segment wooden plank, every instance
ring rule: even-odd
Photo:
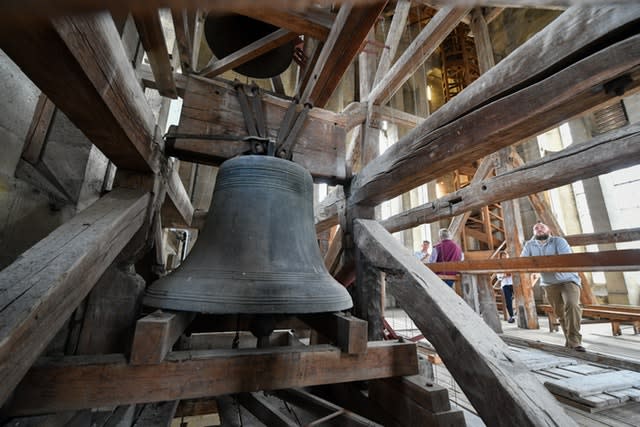
[[[394,94],[413,74],[438,47],[446,37],[457,25],[463,17],[467,15],[469,9],[465,7],[446,6],[439,10],[394,64],[389,71],[371,91],[367,99],[369,104],[383,105],[389,101]]]
[[[86,296],[99,278],[143,223],[150,198],[149,194],[133,190],[114,190],[61,226],[27,251],[12,264],[0,272],[0,376],[3,386],[0,390],[0,404],[4,403],[13,389],[74,310]]]
[[[572,246],[584,246],[594,244],[607,244],[634,241],[640,240],[640,228],[632,228],[630,229],[621,229],[601,232],[593,233],[576,234],[572,235],[564,236],[568,243]]]
[[[325,266],[330,273],[335,271],[339,263],[340,259],[344,252],[343,243],[343,232],[341,227],[337,227],[337,230],[330,243],[324,258],[324,262]]]
[[[160,144],[154,144],[155,138],[155,119],[128,59],[113,20],[107,12],[100,14],[60,18],[53,22],[20,29],[0,37],[0,47],[51,100],[119,169],[159,172],[158,153]]]
[[[284,29],[280,29],[251,43],[243,48],[232,53],[223,58],[215,59],[208,65],[198,72],[199,75],[209,78],[219,75],[227,71],[237,67],[298,37],[298,34]]]
[[[217,135],[228,135],[232,138],[247,136],[244,118],[235,91],[230,84],[190,76],[186,89],[178,133]],[[309,170],[312,175],[330,181],[343,181],[346,176],[344,157],[346,131],[334,120],[337,114],[314,107],[309,112],[294,147],[293,160]],[[188,156],[196,156],[201,161],[218,166],[224,160],[244,152],[250,149],[249,143],[244,141],[232,141],[228,143],[202,139],[177,139],[173,147],[177,157],[189,160]],[[268,135],[274,140],[290,102],[264,93],[262,100]]]
[[[299,407],[304,408],[313,413],[318,413],[323,415],[333,413],[340,411],[344,411],[344,408],[301,389],[288,389],[276,391],[276,396]],[[346,411],[341,415],[347,419],[346,424],[351,427],[362,426],[368,426],[375,427],[379,425],[355,413]]]
[[[155,364],[162,362],[167,354],[171,351],[173,345],[188,326],[195,316],[195,313],[183,312],[164,312],[158,309],[157,311],[137,321],[131,350],[130,363],[134,365]]]
[[[637,164],[640,160],[640,124],[636,124],[607,133],[580,144],[573,144],[565,149],[535,161],[528,163],[497,176],[478,181],[473,180],[469,186],[438,199],[388,218],[380,223],[390,232],[394,232],[458,215],[489,204],[509,200],[558,187],[563,185]]]
[[[29,129],[25,138],[25,143],[22,155],[22,158],[32,164],[34,164],[38,162],[46,140],[46,136],[49,130],[56,107],[44,94],[41,94],[38,100]]]
[[[300,96],[301,102],[308,102],[317,107],[324,107],[338,85],[343,75],[348,68],[359,51],[361,45],[387,2],[379,1],[366,5],[353,5],[348,2],[342,5],[321,52],[320,57],[314,67],[309,81]]]
[[[48,360],[33,367],[15,391],[15,396],[7,413],[13,416],[97,407],[134,403],[183,399],[237,393],[354,381],[418,373],[416,345],[411,343],[371,342],[366,353],[355,355],[344,354],[338,349],[327,345],[291,348],[189,351],[171,353],[159,365],[128,365],[124,355],[112,355],[88,357],[76,356],[65,357],[58,361]]]
[[[171,98],[177,98],[177,91],[175,82],[173,79],[173,69],[167,48],[164,33],[160,19],[159,12],[154,13],[140,14],[134,14],[133,17],[143,47],[146,52],[149,63],[152,70],[157,87],[158,92],[163,96]]]
[[[280,427],[298,427],[299,424],[284,414],[277,408],[263,397],[255,393],[239,393],[237,396],[238,401],[246,408],[257,418],[267,426]]]
[[[537,134],[562,121],[616,98],[614,93],[604,91],[603,84],[631,71],[639,63],[638,41],[632,38],[614,44],[586,57],[571,54],[596,39],[640,17],[640,4],[624,12],[620,9],[606,9],[576,8],[566,12],[504,60],[484,74],[461,93],[433,114],[361,171],[352,184],[352,203],[376,204],[396,196],[462,165],[523,139]],[[599,23],[585,30],[584,25],[586,21]],[[534,60],[528,53],[532,51],[540,52]],[[477,106],[490,99],[496,99],[481,107]],[[625,56],[629,61],[614,60]],[[528,81],[525,87],[515,85]]]
[[[136,420],[134,426],[137,427],[168,427],[171,425],[179,402],[176,400],[172,401],[152,403],[145,405]]]
[[[640,266],[637,262],[640,253],[640,249],[628,249],[630,250],[604,251],[593,253],[577,253],[560,255],[499,259],[476,260],[468,261],[428,264],[429,268],[435,272],[446,271],[460,271],[477,273],[508,272],[533,272],[556,271],[636,271],[640,270]]]
[[[317,233],[327,230],[334,226],[339,225],[340,221],[339,213],[344,213],[344,209],[346,201],[343,186],[337,186],[320,202],[314,206],[314,221]]]
[[[158,87],[150,67],[145,64],[141,64],[136,68],[135,73],[139,80],[141,80],[145,88],[157,89]],[[176,84],[177,93],[180,97],[184,97],[184,92],[187,82],[187,74],[177,73],[177,72],[173,74],[173,78]]]
[[[552,392],[569,398],[576,397],[583,397],[600,394],[604,392],[613,392],[633,387],[640,387],[640,373],[629,371],[615,371],[594,375],[582,376],[582,375],[570,378],[545,381],[545,386]]]
[[[447,290],[437,276],[426,268],[377,222],[368,220],[355,220],[355,239],[358,246],[374,265],[382,267],[387,273],[387,278],[394,277],[398,280],[387,280],[388,288],[430,343],[434,345],[438,353],[455,379],[487,425],[575,425],[553,398],[523,364],[512,357],[509,349],[491,329],[453,292]],[[503,411],[504,404],[509,406],[510,411]],[[495,392],[487,393],[488,388]],[[462,360],[460,354],[466,355]]]

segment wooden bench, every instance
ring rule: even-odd
[[[628,306],[614,305],[585,305],[582,309],[582,313],[583,317],[602,319],[611,322],[613,336],[618,336],[622,334],[620,327],[621,323],[632,323],[634,334],[640,334],[640,308]],[[551,333],[559,330],[559,322],[550,305],[540,305],[539,308],[549,317],[549,329]]]

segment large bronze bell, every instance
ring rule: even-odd
[[[304,168],[292,162],[274,157],[249,155],[228,160],[220,167],[206,224],[190,254],[177,270],[148,286],[144,299],[146,305],[166,309],[218,314],[295,314],[328,312],[344,310],[352,307],[352,301],[346,289],[331,277],[325,267],[318,247],[313,219],[313,190],[311,176]]]
[[[205,20],[204,32],[207,43],[214,55],[219,59],[223,58],[276,31],[278,28],[270,24],[241,15],[233,14],[219,15],[210,13]],[[292,61],[294,52],[294,41],[290,41],[267,52],[233,69],[235,71],[246,76],[256,78],[270,78],[278,75],[285,71]]]

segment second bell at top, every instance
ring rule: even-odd
[[[223,15],[209,14],[205,21],[204,33],[208,45],[217,59],[221,59],[278,30],[278,28],[270,24],[244,16],[235,14],[227,14]],[[286,70],[293,59],[294,47],[294,41],[292,40],[265,53],[233,69],[240,74],[255,78],[269,78],[277,76]]]

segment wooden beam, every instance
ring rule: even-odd
[[[639,271],[638,256],[640,256],[640,249],[620,250],[578,253],[560,255],[499,259],[474,260],[466,261],[428,264],[429,269],[436,272],[449,271],[457,271],[473,273],[514,272],[583,271]]]
[[[363,169],[353,182],[351,203],[376,204],[407,191],[463,164],[543,131],[569,118],[617,98],[614,92],[604,88],[606,83],[632,72],[640,61],[639,43],[635,37],[620,41],[582,59],[572,54],[609,33],[624,38],[627,34],[614,32],[619,27],[640,18],[640,4],[624,12],[620,9],[600,9],[580,8],[570,9],[500,63],[483,75],[463,91]],[[599,23],[586,32],[583,25],[586,21]],[[540,52],[535,61],[528,53],[532,51]],[[634,90],[638,83],[633,77],[629,89]],[[478,109],[480,103],[496,99]],[[516,86],[526,81],[526,87]]]
[[[376,72],[373,80],[372,87],[379,83],[383,76],[385,76],[389,70],[392,61],[395,57],[402,35],[405,29],[407,20],[411,6],[411,0],[398,0],[396,5],[386,38],[384,47],[382,51]]]
[[[193,71],[191,62],[193,41],[192,40],[192,36],[189,30],[188,19],[188,11],[185,9],[172,9],[171,12],[173,25],[174,27],[177,46],[180,59],[181,69],[183,74],[188,74]]]
[[[0,37],[0,47],[23,71],[118,168],[141,171],[159,172],[158,149],[155,139],[155,119],[128,59],[113,20],[108,13],[59,18],[52,23],[48,22],[20,29]]]
[[[139,80],[142,80],[142,83],[146,89],[147,88],[157,89],[158,87],[150,67],[145,64],[141,64],[136,68],[135,72]],[[179,73],[173,73],[173,78],[175,82],[177,92],[180,97],[184,97],[184,92],[187,82],[187,74]]]
[[[172,149],[171,154],[185,160],[196,160],[200,162],[217,165],[228,158],[241,154],[250,149],[250,143],[240,139],[247,136],[245,121],[236,93],[230,83],[205,79],[197,77],[190,77],[187,84],[178,133],[229,136],[229,141],[198,139],[194,137],[187,139],[176,139],[175,144],[166,146]],[[299,134],[293,153],[293,160],[309,170],[313,177],[335,183],[343,181],[346,177],[344,156],[346,131],[334,120],[337,114],[318,108],[313,108],[309,112]],[[270,137],[275,138],[290,102],[281,98],[268,94],[263,94],[262,99],[267,131]]]
[[[380,223],[391,233],[457,215],[489,204],[519,198],[529,194],[547,190],[640,163],[640,123],[606,133],[581,144],[573,144],[563,150],[517,168],[511,170],[507,173],[478,182],[472,182],[469,186],[441,198],[389,218]]]
[[[386,1],[378,1],[369,5],[359,6],[353,6],[349,3],[345,3],[341,7],[311,75],[310,79],[300,97],[302,103],[308,102],[317,107],[324,107],[338,85],[343,75],[354,59],[367,35],[386,4]]]
[[[46,346],[89,292],[102,274],[141,226],[145,218],[150,196],[140,191],[119,189],[111,192],[58,228],[23,254],[12,264],[0,272],[0,294],[2,298],[0,309],[0,379],[3,385],[0,389],[0,404],[4,403],[14,388]]]
[[[221,74],[237,67],[298,37],[298,34],[284,29],[280,29],[251,43],[243,48],[232,53],[223,58],[211,60],[213,61],[201,70],[198,74],[204,77],[210,78]]]
[[[337,383],[401,375],[414,375],[418,369],[415,343],[371,342],[365,354],[348,355],[328,345],[263,349],[213,350],[172,352],[159,365],[128,365],[124,355],[86,356],[69,356],[59,360],[47,359],[33,367],[15,391],[15,397],[6,412],[12,416],[63,411],[123,404],[173,400],[247,392]]]
[[[190,227],[192,223],[194,212],[194,208],[191,202],[191,198],[187,192],[180,177],[176,163],[172,163],[169,171],[163,170],[163,179],[165,180],[168,199],[166,199],[162,208],[162,216],[165,226],[177,226],[185,228]]]
[[[5,0],[2,4],[4,13],[0,18],[0,28],[9,30],[22,26],[37,24],[50,17],[56,17],[73,14],[81,14],[97,12],[108,10],[114,14],[125,15],[129,12],[142,13],[149,13],[160,8],[184,8],[192,10],[198,7],[205,7],[211,12],[230,12],[243,8],[250,11],[252,8],[263,9],[263,4],[257,5],[255,0],[113,0],[99,0],[88,2],[81,0],[68,0],[58,1],[53,4],[46,0],[28,0],[20,2]],[[591,5],[609,5],[611,0],[445,0],[429,0],[429,4],[434,5],[489,6],[508,7],[529,7],[549,9],[564,9],[572,5],[586,6]],[[294,4],[289,0],[271,0],[268,8],[284,12],[293,10],[298,11],[307,9],[317,6],[317,0],[296,0]],[[375,4],[380,0],[338,0],[332,3],[341,4],[348,2],[358,5]],[[617,0],[616,3],[622,5],[631,5],[636,0]]]
[[[640,240],[640,228],[632,228],[630,229],[621,229],[595,233],[587,233],[564,236],[568,243],[572,246],[584,246],[594,244],[608,244],[635,241]]]
[[[183,312],[163,312],[157,309],[157,311],[137,321],[131,350],[130,363],[134,365],[157,364],[163,361],[165,356],[170,352],[174,344],[188,326],[195,316],[195,313]]]
[[[340,213],[343,213],[346,201],[343,186],[337,186],[327,194],[325,198],[314,207],[314,221],[317,233],[327,230],[340,223]]]
[[[137,418],[134,425],[137,427],[170,427],[179,402],[176,399],[175,401],[159,402],[145,405],[140,414]]]
[[[451,31],[456,27],[463,17],[467,15],[469,9],[465,7],[446,6],[440,9],[413,41],[387,73],[371,91],[367,99],[369,104],[382,105],[388,102],[395,93],[439,46]]]
[[[503,426],[524,425],[532,426],[553,425],[559,426],[575,425],[552,396],[476,313],[453,292],[446,288],[438,277],[421,263],[377,222],[368,220],[356,220],[354,228],[356,243],[370,261],[387,272],[387,286],[429,342],[433,344],[446,366],[487,425]]]
[[[22,158],[32,164],[35,164],[39,161],[53,117],[56,107],[44,94],[41,94],[38,100],[29,129],[25,138],[25,142],[23,151]]]
[[[164,33],[160,19],[159,12],[138,15],[136,14],[132,15],[143,47],[146,52],[149,63],[152,70],[157,87],[158,92],[163,96],[171,98],[177,98],[177,92],[175,82],[173,79],[173,69],[167,48]]]

